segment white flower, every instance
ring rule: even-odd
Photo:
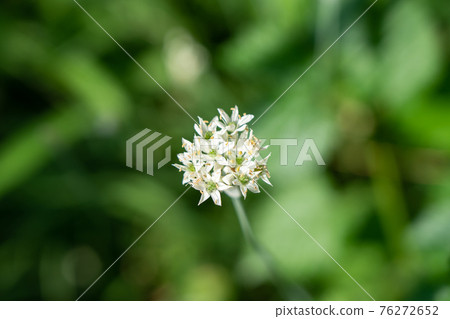
[[[208,140],[213,137],[216,132],[216,129],[219,122],[217,116],[215,116],[208,125],[205,124],[209,122],[203,120],[202,118],[198,117],[199,121],[199,124],[195,124],[194,127],[195,131],[199,134],[199,136],[207,140]]]
[[[252,120],[254,116],[252,115],[246,115],[245,112],[243,117],[239,116],[239,111],[237,106],[233,107],[235,108],[231,108],[232,112],[231,119],[222,109],[218,109],[219,113],[220,113],[220,117],[223,122],[224,123],[218,123],[219,126],[229,132],[230,135],[232,135],[236,132],[240,132],[244,130],[247,126],[246,124]]]
[[[230,117],[222,109],[218,109],[221,118],[215,116],[209,123],[199,117],[199,124],[195,124],[194,128],[198,135],[195,135],[192,143],[182,138],[184,152],[177,155],[181,163],[173,165],[184,173],[182,183],[190,185],[201,192],[200,204],[210,197],[216,205],[221,205],[221,192],[239,189],[245,199],[248,190],[254,193],[260,192],[257,182],[260,179],[271,185],[269,180],[270,175],[267,169],[267,161],[270,155],[261,159],[260,152],[268,147],[262,147],[262,142],[253,135],[253,131],[246,124],[253,119],[253,115],[240,116],[236,105]]]
[[[211,174],[204,172],[200,174],[201,178],[197,180],[192,183],[193,188],[198,190],[202,193],[199,203],[199,205],[210,197],[211,197],[216,205],[221,206],[221,198],[220,191],[228,190],[231,186],[226,184],[222,182],[221,177],[221,172],[220,168],[214,170],[213,174]]]

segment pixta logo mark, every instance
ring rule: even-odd
[[[146,158],[146,174],[153,176],[155,163],[154,162],[154,152],[160,148],[172,138],[168,136],[161,136],[162,134],[158,132],[152,132],[151,130],[146,128],[126,141],[126,167],[134,168],[139,171],[144,172],[144,161]],[[158,170],[170,161],[171,147],[170,145],[165,148],[165,157],[157,163]]]

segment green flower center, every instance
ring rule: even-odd
[[[216,190],[217,186],[216,185],[213,181],[209,181],[206,186],[206,188],[208,192],[212,192],[212,191]]]
[[[210,151],[209,154],[209,155],[214,157],[215,156],[217,155],[216,149],[215,151],[214,149]]]
[[[244,175],[243,175],[238,178],[241,183],[245,185],[246,184],[250,181],[250,178],[248,176]]]
[[[206,139],[210,139],[213,135],[213,133],[209,131],[208,131],[204,134],[204,138]]]
[[[193,164],[189,164],[188,169],[189,171],[194,172],[195,170],[195,168]]]
[[[229,123],[229,127],[228,131],[233,132],[237,127],[237,123],[235,122],[231,122]]]
[[[243,157],[237,157],[236,159],[236,163],[239,165],[241,165],[243,163],[244,159]]]

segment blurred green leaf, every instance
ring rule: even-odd
[[[398,1],[387,15],[384,26],[384,35],[380,50],[380,65],[378,69],[379,93],[384,100],[393,105],[398,106],[410,100],[433,83],[440,70],[442,63],[438,37],[435,31],[435,24],[423,1]]]

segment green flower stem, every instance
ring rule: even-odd
[[[290,282],[285,279],[278,271],[275,266],[271,256],[260,244],[255,238],[242,203],[240,197],[229,196],[232,200],[235,211],[240,224],[241,229],[246,240],[259,256],[272,276],[273,282],[278,289],[282,297],[286,298],[288,300],[310,300],[310,297],[304,288]]]
[[[235,209],[236,214],[240,224],[240,226],[245,238],[249,244],[253,247],[258,246],[258,245],[255,239],[251,228],[245,212],[244,208],[240,199],[240,197],[231,197],[233,205]]]

